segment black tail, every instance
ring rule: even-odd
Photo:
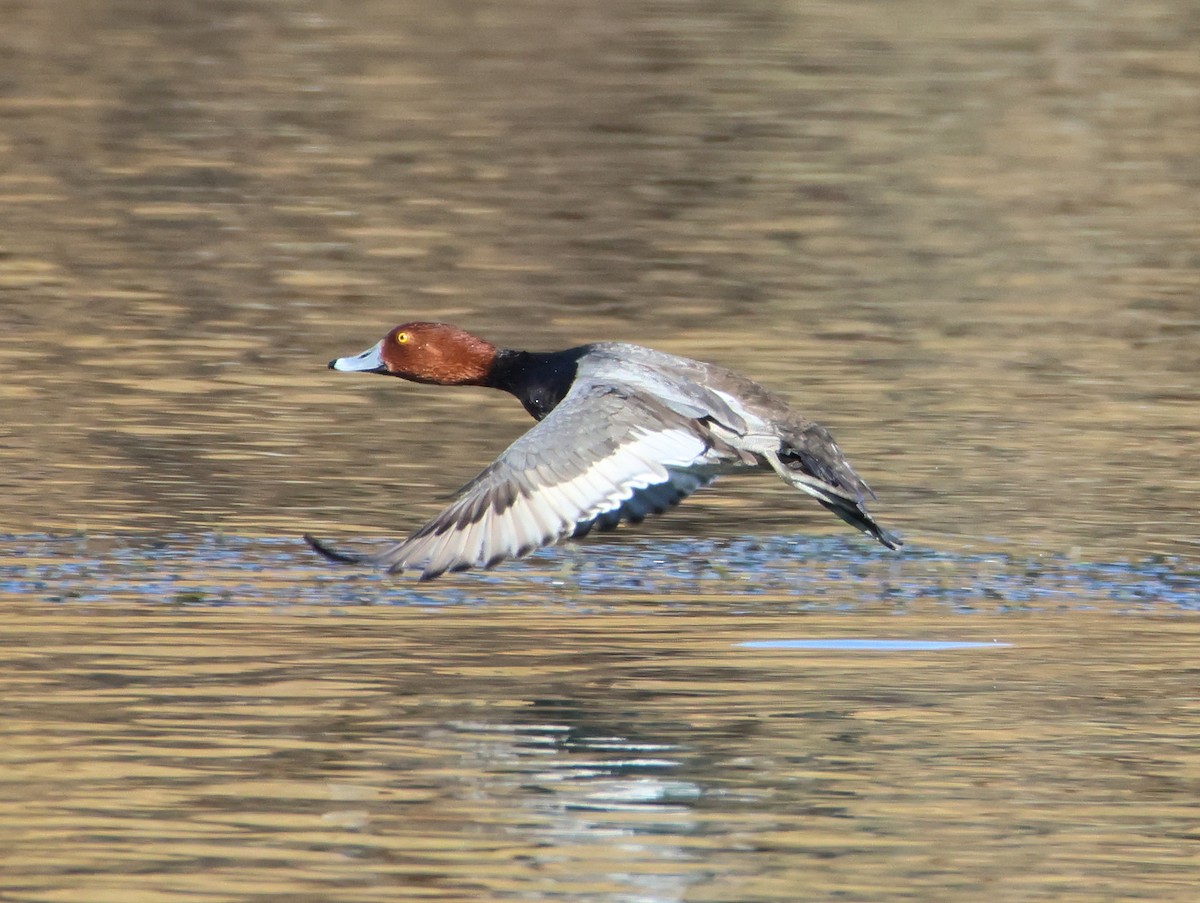
[[[824,498],[818,498],[819,503],[847,523],[872,537],[889,549],[896,550],[903,546],[903,540],[896,535],[880,527],[862,505],[840,497],[831,495]]]
[[[866,497],[876,497],[868,484],[859,477],[825,428],[813,422],[805,422],[789,434],[780,454],[781,475],[795,486],[812,495],[825,507],[845,522],[869,535],[889,549],[895,550],[904,544],[901,539],[878,525],[865,507]]]

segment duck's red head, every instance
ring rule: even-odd
[[[453,326],[443,323],[411,322],[395,327],[373,347],[355,356],[340,358],[329,362],[329,368],[342,371],[370,372],[398,376],[415,382],[445,385],[485,385],[499,351],[494,345]]]

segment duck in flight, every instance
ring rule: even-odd
[[[493,387],[514,394],[538,422],[457,493],[453,503],[407,538],[374,554],[344,553],[307,534],[307,543],[327,560],[385,568],[393,574],[420,567],[422,580],[523,556],[537,548],[661,513],[720,475],[750,468],[769,470],[887,548],[898,549],[903,541],[878,525],[863,503],[875,494],[855,472],[826,428],[792,411],[783,400],[750,379],[720,367],[631,344],[602,342],[549,353],[507,350],[445,323],[411,322],[396,327],[366,352],[330,361],[330,369],[397,376],[418,383]]]

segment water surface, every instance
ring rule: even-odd
[[[0,899],[18,901],[499,900],[673,901],[1194,899],[1199,874],[1197,650],[1200,362],[1200,17],[1189,2],[888,3],[407,2],[44,3],[0,5],[0,634]],[[480,389],[445,390],[327,372],[325,361],[370,346],[392,324],[415,318],[451,320],[504,344],[546,349],[617,338],[734,366],[770,385],[827,426],[879,495],[878,518],[909,541],[901,556],[872,546],[770,476],[720,481],[656,524],[429,585],[324,566],[297,539],[306,529],[342,542],[379,543],[415,527],[529,424],[513,400]]]
[[[671,900],[906,899],[1191,900],[1197,859],[1195,662],[1200,644],[1193,618],[1069,612],[951,614],[936,605],[913,611],[797,611],[768,597],[761,612],[737,611],[712,598],[675,610],[614,596],[585,608],[545,593],[536,604],[492,602],[477,607],[135,606],[119,603],[7,606],[0,833],[6,852],[3,882],[9,899],[452,899]],[[744,644],[772,635],[1003,642],[1005,648],[879,653],[749,648]]]

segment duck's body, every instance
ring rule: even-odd
[[[561,540],[661,512],[723,473],[746,468],[768,468],[846,521],[894,550],[902,542],[877,524],[863,505],[870,488],[857,476],[826,429],[792,411],[784,401],[750,379],[720,367],[630,344],[601,342],[549,354],[503,350],[446,324],[410,323],[396,328],[366,353],[330,362],[331,369],[383,373],[435,384],[491,386],[514,394],[538,422],[460,491],[451,505],[407,539],[371,556],[340,553],[307,536],[312,547],[331,560],[378,565],[394,572],[421,566],[423,581],[453,570],[490,566]]]

